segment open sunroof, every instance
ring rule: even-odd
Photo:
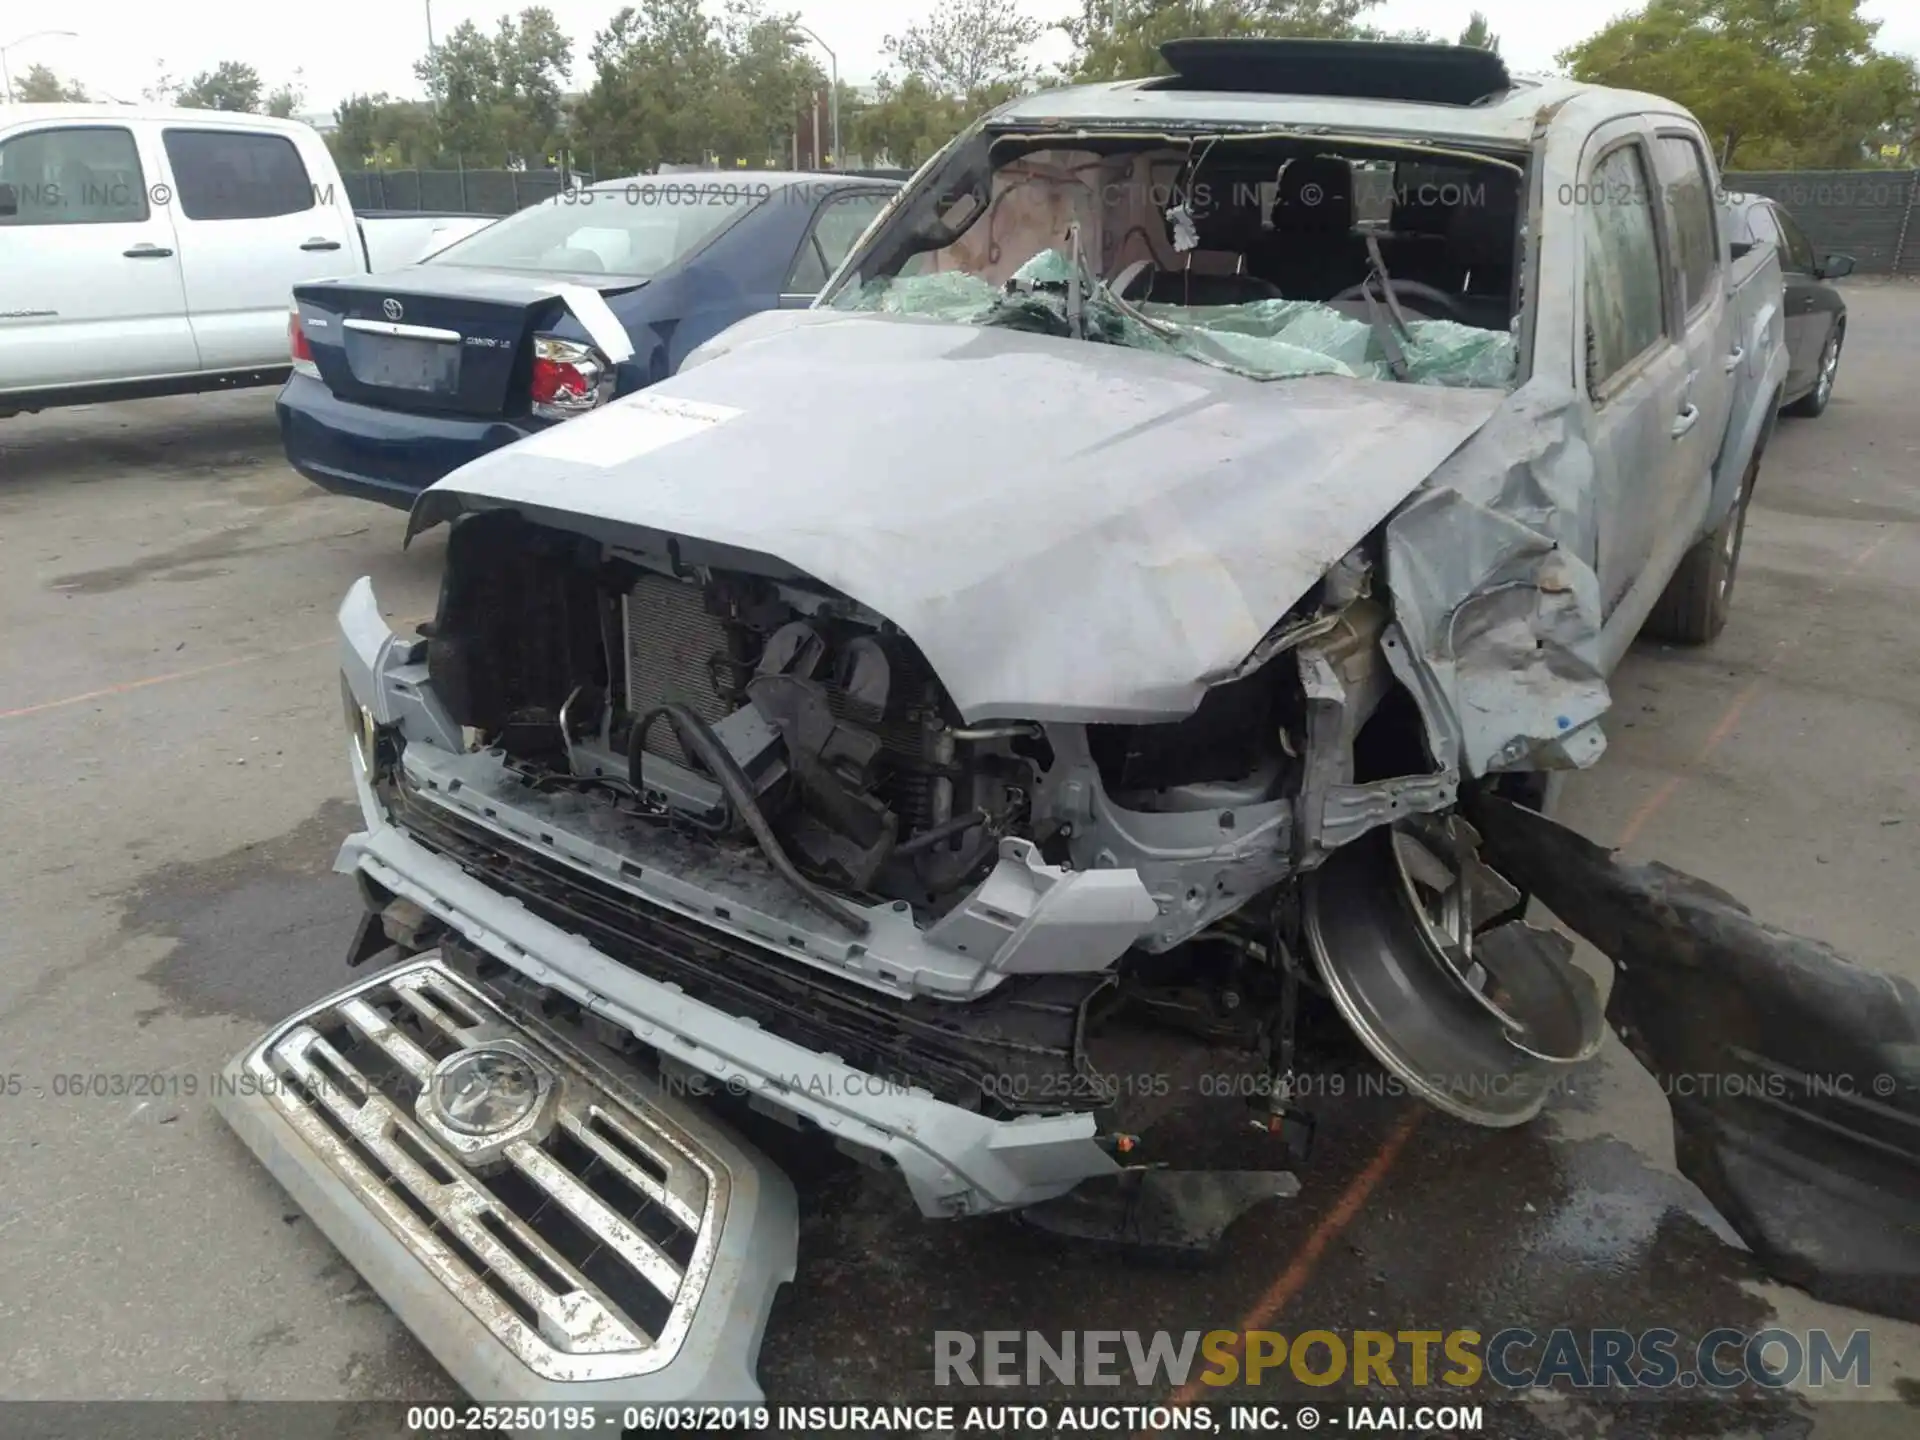
[[[1495,52],[1453,45],[1318,39],[1214,38],[1173,39],[1159,48],[1175,74],[1149,83],[1156,89],[1222,91],[1396,100],[1466,106],[1512,88],[1513,81],[1503,61]]]

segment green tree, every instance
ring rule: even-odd
[[[1024,15],[1003,0],[942,0],[926,18],[883,40],[883,50],[906,77],[918,77],[932,93],[971,101],[997,86],[1023,86],[1035,74],[1027,54],[1045,30],[1041,23]]]
[[[262,104],[262,80],[253,66],[241,62],[224,61],[212,70],[201,72],[177,92],[173,102],[183,108],[196,108],[235,112],[259,112]]]
[[[88,98],[83,86],[76,82],[70,83],[64,82],[45,64],[35,63],[13,87],[14,99],[26,103],[82,103]]]
[[[796,121],[813,93],[824,94],[828,79],[804,48],[808,42],[793,29],[800,17],[792,12],[769,13],[755,0],[730,0],[715,31],[722,54],[722,83],[712,99],[707,145],[724,163],[764,164],[785,153]]]
[[[877,85],[877,99],[861,108],[849,126],[843,113],[843,128],[847,130],[848,143],[871,163],[886,162],[913,168],[928,158],[978,114],[968,102],[940,92],[922,75],[910,74],[901,78],[884,77]]]
[[[1485,14],[1476,10],[1471,12],[1469,20],[1458,38],[1457,44],[1464,47],[1484,49],[1495,53],[1499,52],[1499,37],[1491,32],[1489,20]]]
[[[652,170],[663,162],[688,163],[710,158],[715,103],[727,70],[727,55],[716,25],[697,0],[644,0],[640,5],[623,7],[596,36],[589,54],[595,79],[576,111],[576,119],[597,171],[605,175]]]
[[[296,68],[292,80],[278,87],[267,96],[264,107],[265,114],[281,118],[290,118],[303,106],[306,96],[303,80],[303,71]]]
[[[142,90],[142,98],[150,104],[170,106],[175,104],[183,86],[171,76],[164,60],[157,60],[155,80]]]
[[[1361,23],[1361,17],[1378,6],[1382,0],[1081,0],[1080,14],[1059,23],[1075,49],[1067,74],[1078,81],[1100,81],[1168,73],[1158,48],[1169,40],[1192,36],[1293,37],[1312,38],[1389,38]],[[1425,39],[1424,32],[1410,32],[1390,38]]]
[[[461,22],[415,69],[433,99],[445,147],[471,162],[499,159],[542,163],[559,138],[563,82],[571,73],[571,43],[546,7],[530,7],[515,17],[501,16],[491,36],[470,21]]]
[[[441,146],[431,106],[417,101],[397,100],[384,93],[351,96],[334,109],[336,128],[326,137],[330,149],[341,168],[355,169],[373,166],[398,167],[421,167],[431,164],[440,154]]]
[[[1779,166],[1850,167],[1869,163],[1869,143],[1891,126],[1910,125],[1915,111],[1916,71],[1913,60],[1874,49],[1879,23],[1860,15],[1860,0],[1653,0],[1557,57],[1576,78],[1664,95],[1691,108],[1716,142],[1723,168],[1754,168]]]

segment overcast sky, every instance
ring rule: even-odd
[[[518,0],[329,0],[319,5],[194,5],[191,0],[76,0],[63,7],[0,6],[0,44],[15,79],[36,61],[85,83],[92,94],[137,101],[162,68],[180,80],[229,58],[255,65],[269,88],[302,73],[308,111],[327,111],[351,92],[420,93],[411,66],[426,51],[428,3],[436,36],[469,19],[487,29],[502,12],[519,9]],[[1595,6],[1545,3],[1541,0],[1477,0],[1501,39],[1502,53],[1516,70],[1551,68],[1553,55],[1633,4],[1606,0]],[[865,84],[883,69],[882,39],[932,5],[930,0],[799,0],[801,19],[837,51],[842,79]],[[1376,25],[1457,34],[1476,5],[1465,0],[1388,0],[1373,14]],[[564,29],[575,38],[575,83],[585,84],[592,36],[620,7],[618,0],[548,0]],[[1911,0],[1869,0],[1865,11],[1882,22],[1881,47],[1920,54],[1920,5]],[[1077,9],[1071,0],[1015,0],[1021,9],[1047,22]],[[15,46],[16,38],[39,28],[34,12],[78,37],[48,36]],[[1065,38],[1053,34],[1035,52],[1043,63],[1066,58]]]

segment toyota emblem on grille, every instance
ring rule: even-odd
[[[389,298],[383,301],[382,309],[385,316],[389,321],[398,321],[403,317],[404,311],[400,302],[395,299]]]
[[[553,1083],[542,1067],[522,1053],[500,1048],[465,1049],[437,1065],[428,1080],[428,1100],[441,1122],[463,1135],[495,1138],[515,1129],[535,1114]]]

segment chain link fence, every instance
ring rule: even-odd
[[[1920,229],[1915,226],[1915,211],[1920,208],[1920,170],[1843,170],[1819,171],[1727,172],[1722,179],[1727,190],[1765,195],[1785,207],[1800,224],[1816,254],[1840,253],[1853,256],[1861,274],[1920,276]]]
[[[458,169],[386,169],[343,172],[342,180],[356,212],[400,211],[405,212],[437,211],[471,214],[506,215],[555,196],[570,184],[578,184],[587,178],[559,170]]]

